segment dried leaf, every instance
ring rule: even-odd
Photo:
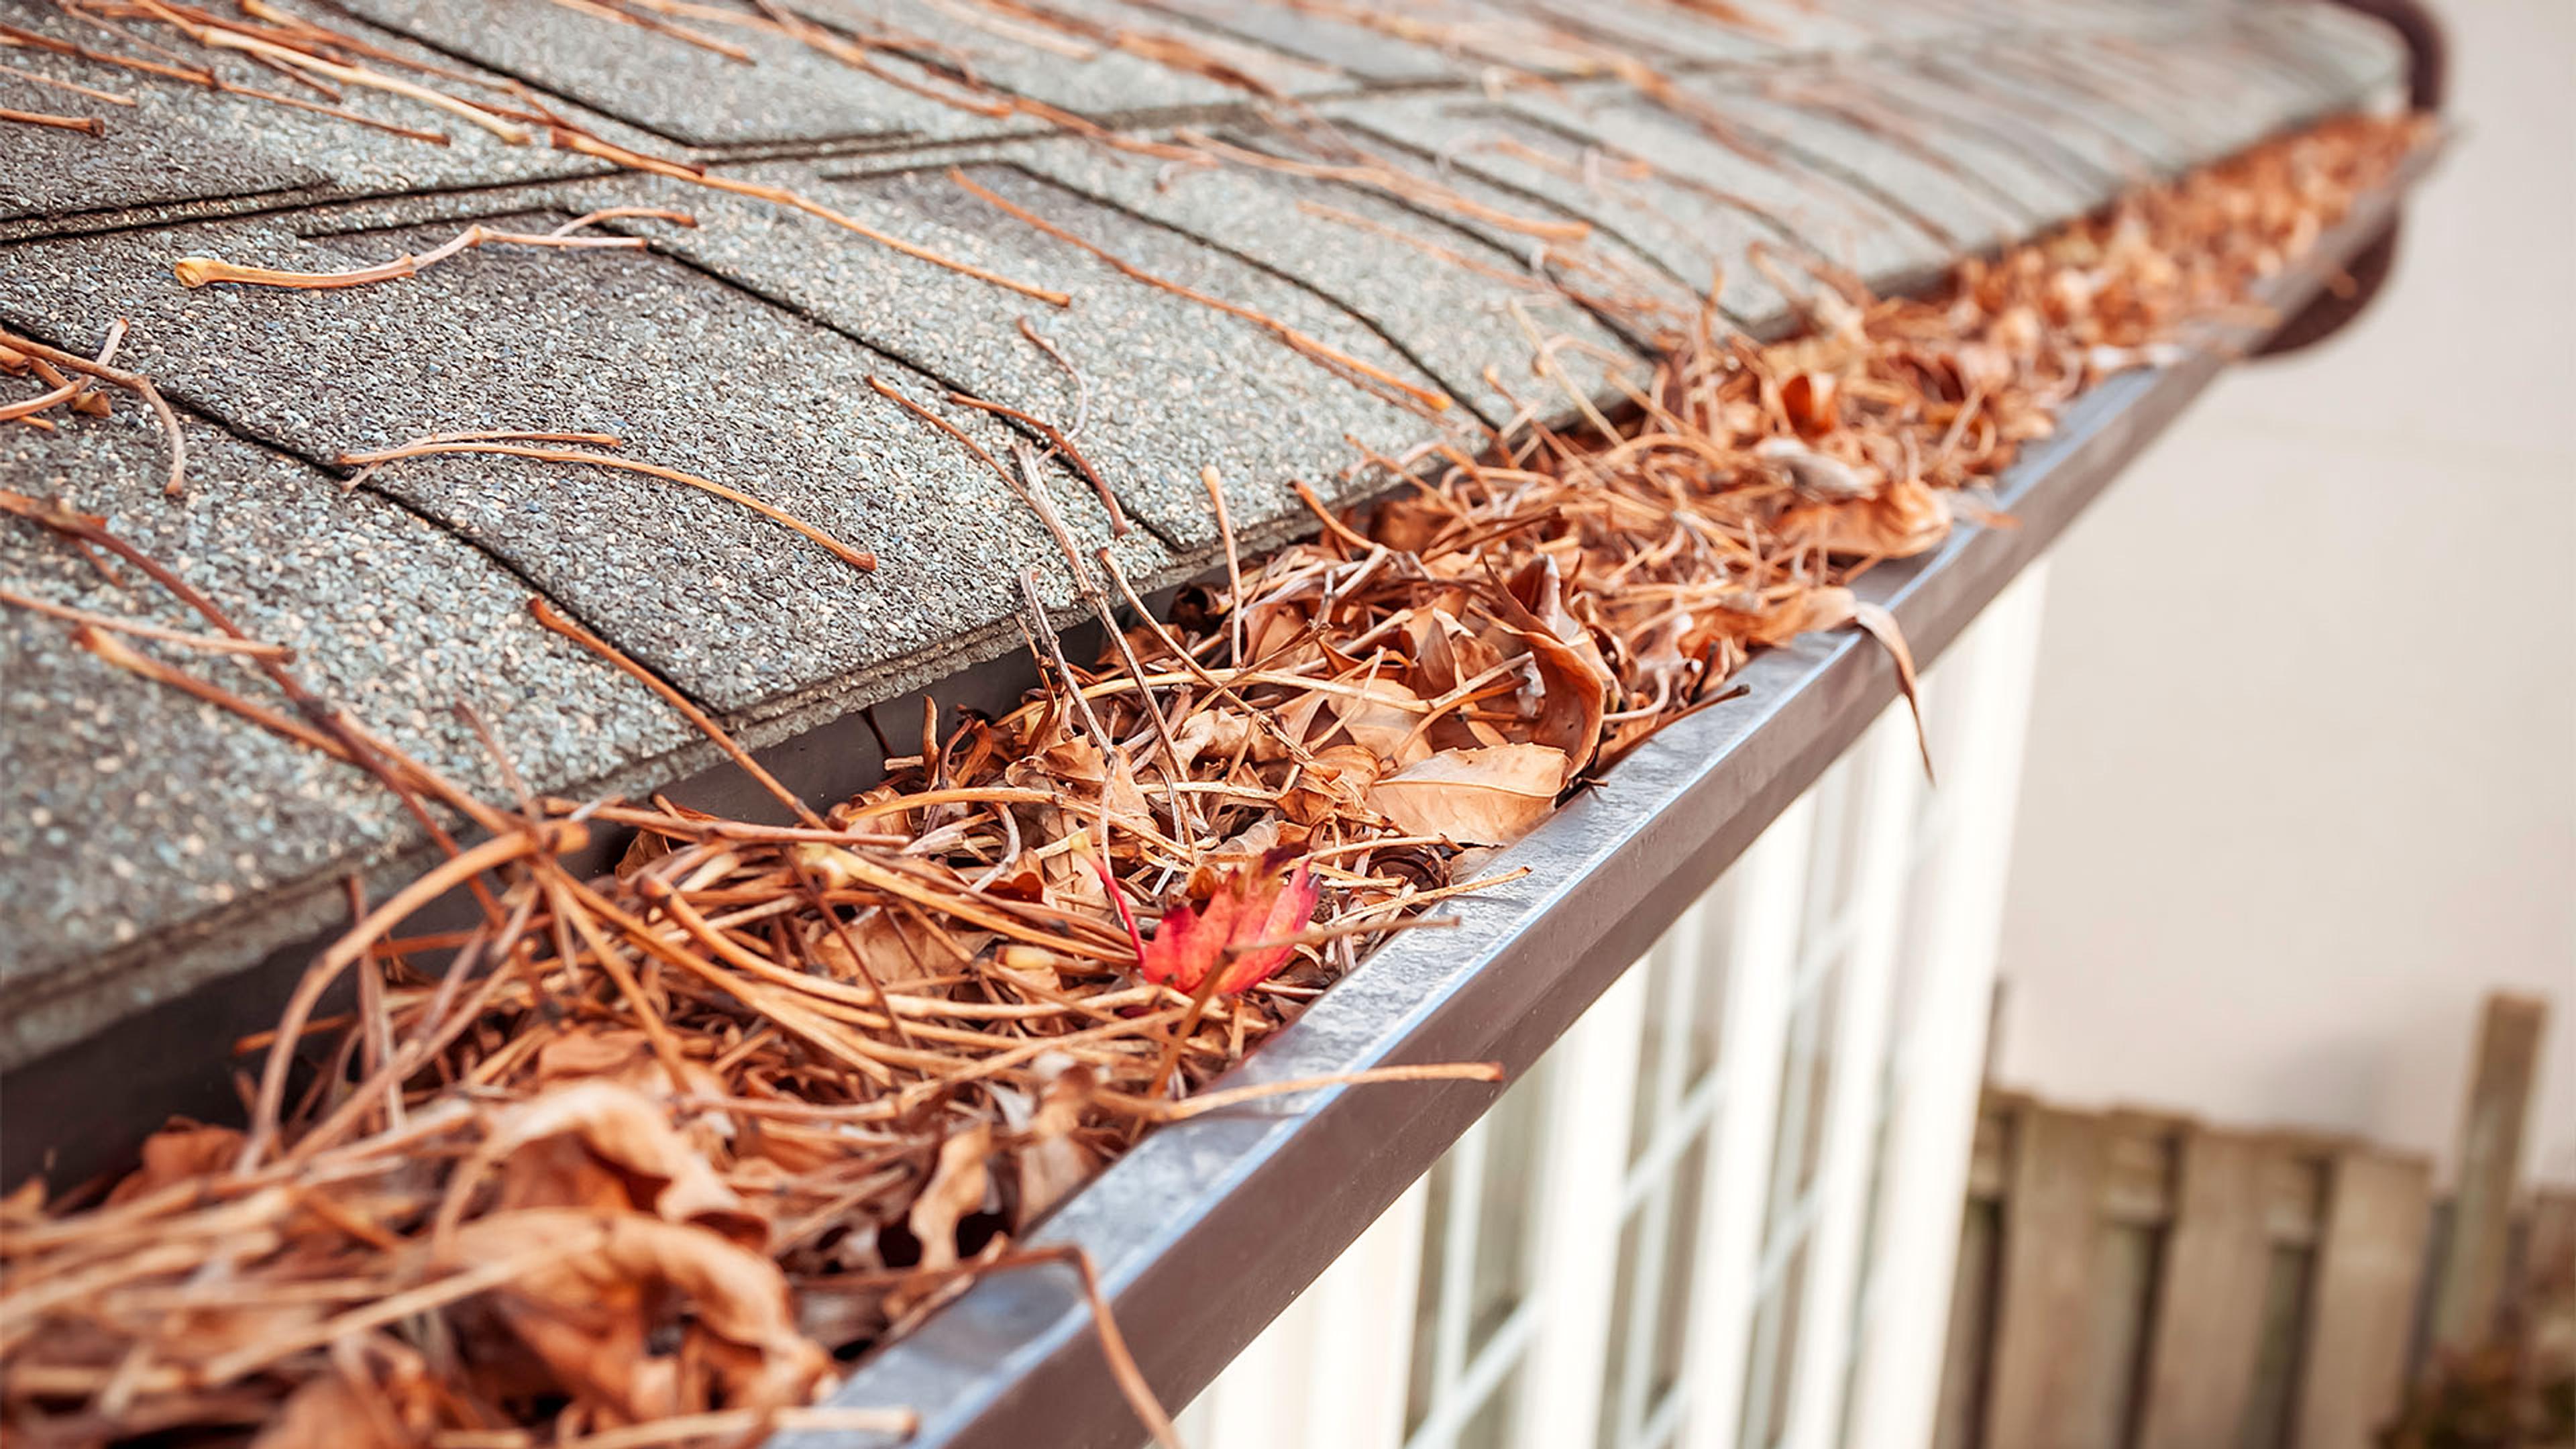
[[[1788,420],[1801,436],[1812,439],[1833,431],[1839,422],[1838,402],[1839,380],[1833,373],[1808,371],[1789,377],[1781,386],[1781,401]]]
[[[1486,748],[1444,751],[1376,784],[1369,792],[1370,803],[1402,832],[1440,837],[1463,843],[1505,843],[1524,835],[1549,813],[1566,773],[1568,760],[1563,751],[1536,744],[1508,744]]]
[[[1897,558],[1910,557],[1936,547],[1948,536],[1951,522],[1950,498],[1914,480],[1894,481],[1876,496],[1847,502],[1805,504],[1784,513],[1777,526],[1782,538],[1800,547],[1820,548],[1834,555]]]
[[[1301,826],[1312,826],[1339,819],[1365,807],[1367,789],[1388,771],[1385,759],[1376,749],[1360,744],[1342,744],[1315,751],[1297,773],[1294,786],[1280,797],[1280,810],[1287,820]],[[1255,849],[1245,846],[1228,846],[1229,853],[1258,853],[1269,848],[1265,845]]]
[[[382,1421],[382,1406],[334,1373],[310,1380],[290,1395],[277,1415],[252,1442],[251,1449],[414,1449],[419,1440]]]
[[[1293,955],[1293,948],[1282,945],[1252,951],[1243,948],[1282,940],[1303,928],[1313,915],[1321,893],[1308,864],[1301,859],[1290,868],[1287,850],[1271,852],[1252,864],[1217,870],[1213,890],[1200,902],[1182,905],[1165,914],[1139,965],[1146,979],[1194,994],[1212,971],[1220,972],[1217,989],[1225,994],[1243,991],[1281,969]]]
[[[1769,438],[1754,446],[1755,455],[1778,468],[1802,497],[1827,505],[1872,497],[1879,491],[1880,481],[1852,464],[1788,438]]]
[[[1096,1081],[1088,1068],[1068,1062],[1051,1064],[1055,1069],[1029,1122],[1018,1156],[1019,1224],[1022,1231],[1054,1205],[1096,1175],[1102,1163],[1099,1155],[1075,1136],[1092,1101]]]
[[[466,1264],[525,1256],[552,1243],[562,1248],[491,1296],[492,1309],[554,1381],[634,1422],[672,1416],[691,1404],[683,1394],[683,1365],[711,1374],[719,1402],[740,1408],[804,1404],[830,1368],[831,1358],[796,1329],[784,1276],[770,1259],[704,1229],[636,1213],[604,1214],[569,1208],[536,1208],[495,1214],[467,1224],[458,1234],[455,1259]],[[678,1330],[677,1350],[658,1349],[672,1329]]]
[[[1422,697],[1409,688],[1388,678],[1361,680],[1359,697],[1331,696],[1328,704],[1352,742],[1399,767],[1426,757],[1432,752],[1416,731],[1425,714]]]
[[[672,1221],[704,1226],[750,1248],[765,1244],[768,1228],[714,1172],[703,1153],[674,1129],[665,1110],[633,1090],[594,1079],[558,1089],[501,1114],[477,1156],[479,1161],[504,1163],[502,1201],[512,1206],[545,1206],[594,1200],[578,1181],[561,1177],[563,1159],[520,1153],[523,1148],[555,1137],[571,1137],[630,1183],[633,1206]]]
[[[993,1142],[990,1124],[978,1122],[941,1142],[932,1176],[909,1210],[908,1225],[921,1246],[920,1269],[927,1274],[953,1267],[959,1260],[957,1230],[960,1220],[983,1208],[990,1183],[986,1163]]]
[[[115,1206],[144,1197],[166,1185],[196,1179],[228,1169],[239,1154],[244,1134],[232,1128],[201,1124],[182,1117],[175,1117],[141,1144],[139,1168],[120,1181],[107,1197],[108,1206]]]

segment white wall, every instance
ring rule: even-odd
[[[2153,1103],[2225,1120],[2351,1131],[2438,1154],[2455,1132],[2478,1000],[2494,985],[2545,990],[2555,1001],[2530,1162],[2539,1174],[2576,1182],[2576,284],[2576,7],[2563,0],[2470,0],[2444,7],[2453,45],[2452,115],[2467,135],[2410,207],[2398,274],[2365,318],[2322,349],[2233,372],[2078,527],[2057,550],[2010,890],[1999,1079],[2071,1101]]]

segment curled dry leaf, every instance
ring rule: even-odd
[[[1527,649],[1535,671],[1538,697],[1531,721],[1531,742],[1557,750],[1564,758],[1559,787],[1570,784],[1597,750],[1614,681],[1587,633],[1580,633],[1582,648],[1570,643],[1544,627],[1512,630],[1510,635]]]
[[[1040,1064],[1054,1070],[1028,1123],[1018,1156],[1019,1218],[1021,1230],[1099,1172],[1101,1157],[1078,1136],[1096,1084],[1090,1069],[1068,1062]]]
[[[633,1423],[669,1417],[710,1399],[734,1407],[773,1407],[807,1403],[830,1369],[831,1358],[796,1329],[785,1278],[770,1259],[705,1229],[636,1213],[601,1213],[575,1208],[534,1208],[492,1214],[465,1225],[456,1238],[455,1261],[471,1264],[527,1255],[550,1244],[561,1247],[489,1297],[492,1311],[555,1382]]]
[[[1366,810],[1366,792],[1388,769],[1385,757],[1362,744],[1333,745],[1312,753],[1280,800],[1281,813],[1294,825],[1317,826]],[[1268,849],[1268,844],[1252,844],[1248,834],[1219,847],[1220,853],[1253,854]],[[1275,837],[1279,827],[1273,822],[1261,827]]]
[[[1389,679],[1368,679],[1358,683],[1358,697],[1329,697],[1327,707],[1335,712],[1339,725],[1353,743],[1378,758],[1400,767],[1426,757],[1431,751],[1418,731],[1428,707],[1413,689]]]
[[[1495,844],[1510,842],[1529,832],[1549,812],[1567,771],[1567,756],[1560,750],[1538,744],[1508,744],[1482,748],[1444,751],[1377,783],[1369,792],[1370,803],[1404,833],[1434,836],[1462,843]]]
[[[1754,455],[1778,468],[1802,497],[1829,505],[1870,498],[1879,491],[1880,482],[1848,462],[1789,438],[1769,438],[1754,446]]]
[[[941,1142],[931,1178],[911,1207],[907,1224],[920,1244],[919,1267],[926,1272],[938,1272],[955,1266],[959,1260],[958,1225],[965,1217],[983,1209],[990,1182],[986,1161],[992,1149],[992,1129],[988,1123],[978,1122]]]
[[[313,1378],[288,1397],[278,1415],[252,1442],[251,1449],[415,1449],[421,1437],[404,1425],[382,1423],[383,1402],[374,1386],[356,1387],[337,1374]]]
[[[751,1249],[765,1245],[767,1226],[714,1171],[704,1151],[674,1128],[664,1108],[632,1090],[601,1079],[562,1087],[502,1113],[471,1164],[451,1185],[451,1198],[475,1185],[477,1165],[504,1164],[500,1202],[512,1208],[596,1202],[588,1178],[597,1178],[619,1191],[619,1201],[671,1221],[699,1225]],[[555,1155],[523,1150],[559,1138],[573,1139],[598,1166]]]
[[[1877,497],[1837,508],[1794,511],[1780,522],[1783,536],[1802,545],[1819,548],[1836,555],[1895,558],[1910,557],[1938,546],[1947,537],[1954,513],[1950,497],[1911,480],[1889,484]]]
[[[1807,371],[1793,375],[1781,384],[1781,401],[1787,419],[1801,436],[1812,439],[1834,430],[1839,420],[1838,405],[1839,381],[1832,373]]]
[[[108,1205],[115,1206],[148,1196],[160,1188],[176,1183],[200,1180],[211,1173],[228,1168],[239,1153],[243,1138],[238,1130],[175,1117],[141,1144],[139,1168],[118,1182],[107,1198]]]

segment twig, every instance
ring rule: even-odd
[[[579,623],[559,613],[541,596],[530,596],[528,610],[540,625],[588,650],[648,688],[685,717],[771,795],[791,810],[808,828],[825,829],[823,820],[761,765],[721,727],[676,688]]]
[[[1017,319],[1017,325],[1022,335],[1060,366],[1075,385],[1076,393],[1073,422],[1063,431],[1066,438],[1080,434],[1086,422],[1090,392],[1088,381],[1053,341],[1039,333],[1026,315]]]
[[[903,254],[1059,307],[1070,306],[1071,298],[1065,293],[1025,283],[909,242],[785,188],[740,181],[633,151],[560,125],[552,131],[557,146],[638,170],[787,206],[849,230]]]
[[[647,207],[614,207],[592,212],[547,233],[534,234],[492,230],[477,222],[443,245],[421,254],[403,256],[387,263],[336,272],[318,273],[283,271],[237,265],[214,258],[190,256],[172,264],[177,279],[190,289],[224,283],[313,290],[353,287],[410,276],[473,247],[494,244],[580,249],[643,249],[649,244],[644,237],[577,237],[570,234],[607,219],[652,218],[694,228],[695,218],[683,212]]]
[[[1090,484],[1110,520],[1113,537],[1124,537],[1132,527],[1113,490],[1086,457],[1071,443],[1069,436],[1041,419],[1019,409],[988,401],[953,389],[949,395],[951,402],[973,407],[1020,422],[1040,432],[1051,444],[1054,451],[1064,457]]]
[[[289,646],[221,636],[192,633],[136,620],[96,614],[0,588],[0,603],[83,625],[157,640],[211,653],[245,655],[290,662],[295,654]]]
[[[95,137],[104,137],[107,129],[103,121],[94,117],[73,116],[0,107],[0,121],[48,128],[80,131]]]
[[[1499,1062],[1463,1063],[1382,1067],[1326,1076],[1252,1084],[1194,1095],[1177,1101],[1125,1093],[1101,1092],[1095,1098],[1116,1111],[1160,1123],[1172,1123],[1257,1100],[1337,1087],[1425,1081],[1501,1082],[1504,1074]]]
[[[1446,410],[1452,401],[1444,392],[1417,386],[1254,309],[1219,298],[1134,265],[1103,248],[1007,200],[973,180],[961,169],[952,166],[947,173],[953,183],[1022,223],[1085,252],[1131,278],[1260,327],[1304,355],[1392,391],[1414,405],[1434,414]]]
[[[177,415],[147,376],[114,367],[32,341],[0,328],[0,346],[72,371],[83,373],[133,392],[145,399],[162,423],[170,448],[170,469],[164,489],[165,495],[174,498],[183,494],[186,468],[186,446]]]
[[[0,63],[0,73],[41,86],[83,96],[110,104],[131,108],[139,103],[132,97],[51,77],[15,66]]]
[[[874,553],[849,547],[830,534],[769,503],[735,489],[679,470],[593,451],[471,439],[457,441],[418,440],[389,449],[367,452],[343,452],[334,460],[344,466],[373,468],[401,459],[442,454],[494,454],[554,462],[585,464],[635,473],[684,484],[748,508],[801,533],[853,567],[871,573],[879,563]]]
[[[1246,600],[1237,540],[1230,521],[1226,494],[1219,471],[1213,463],[1202,466],[1201,481],[1210,499],[1225,558],[1228,578],[1227,612],[1231,664],[1238,670],[1245,664],[1245,644],[1242,620]]]

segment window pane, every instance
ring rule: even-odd
[[[1910,1050],[1921,1005],[1933,929],[1940,914],[1938,852],[1914,861],[1907,882],[1893,965],[1888,1028],[1889,1049],[1892,1055]]]
[[[1704,1129],[1695,1136],[1668,1189],[1671,1195],[1661,1294],[1647,1412],[1650,1417],[1680,1380],[1695,1274],[1702,1183],[1710,1134]]]
[[[1658,1090],[1668,1022],[1676,995],[1679,953],[1665,943],[1658,943],[1641,967],[1647,974],[1647,998],[1642,1019],[1630,1127],[1627,1162],[1632,1168],[1644,1155],[1662,1118]]]
[[[1789,1213],[1811,1182],[1825,1114],[1830,1065],[1830,1045],[1837,1008],[1840,961],[1829,962],[1791,1011],[1783,1055],[1763,1239],[1767,1247],[1776,1241],[1780,1220]]]
[[[1528,1242],[1532,1185],[1539,1171],[1545,1071],[1532,1071],[1506,1092],[1484,1121],[1486,1140],[1470,1295],[1467,1352],[1471,1359],[1521,1302],[1528,1286]]]
[[[1800,956],[1814,952],[1845,913],[1857,881],[1857,864],[1863,845],[1863,815],[1869,799],[1860,753],[1853,753],[1832,768],[1815,789],[1814,827],[1810,842]]]
[[[1984,1390],[1992,1341],[2000,1259],[2001,1211],[1996,1200],[1971,1197],[1964,1212],[1948,1322],[1947,1343],[1933,1442],[1935,1449],[1972,1449],[1984,1412]]]
[[[1434,1399],[1439,1318],[1453,1167],[1445,1156],[1428,1174],[1424,1226],[1415,1301],[1405,1431],[1409,1437],[1429,1414]]]
[[[1508,1437],[1516,1395],[1517,1368],[1504,1376],[1478,1411],[1462,1428],[1454,1441],[1455,1449],[1503,1449]]]
[[[2239,1433],[2240,1449],[2281,1449],[2290,1439],[2298,1367],[2307,1333],[2306,1310],[2313,1274],[2312,1249],[2281,1245],[2273,1247],[2268,1267],[2257,1362],[2251,1392]]]
[[[1716,1066],[1719,1056],[1736,908],[1734,877],[1724,876],[1702,904],[1693,923],[1697,933],[1698,975],[1691,1001],[1692,1028],[1689,1036],[1685,1091],[1696,1088]]]
[[[1805,1111],[1795,1196],[1804,1198],[1812,1186],[1819,1163],[1825,1123],[1828,1115],[1834,1040],[1837,1034],[1843,972],[1839,960],[1828,967],[1825,976],[1814,989],[1811,1008],[1816,1022],[1806,1057]]]
[[[1761,1449],[1769,1449],[1785,1435],[1790,1394],[1795,1374],[1803,1306],[1808,1245],[1802,1240],[1790,1261],[1780,1287],[1778,1303],[1778,1339],[1766,1396],[1766,1416],[1761,1434],[1748,1443]]]
[[[1620,1233],[1596,1444],[1606,1449],[1623,1443],[1621,1422],[1622,1394],[1630,1351],[1628,1327],[1637,1294],[1648,1286],[1638,1283],[1642,1232],[1639,1212],[1631,1212],[1623,1221]]]
[[[2103,1223],[2095,1243],[2093,1308],[2084,1346],[2079,1416],[2092,1442],[2115,1445],[2131,1440],[2146,1365],[2147,1335],[2162,1251],[2162,1229],[2137,1222]]]

